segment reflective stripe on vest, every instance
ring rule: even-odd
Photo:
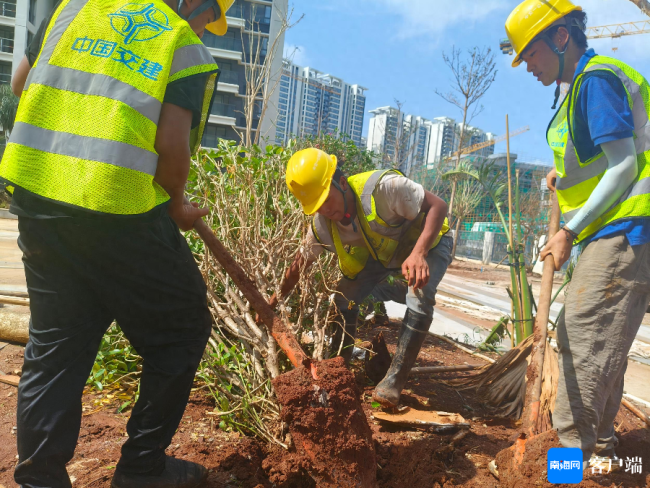
[[[636,217],[650,217],[650,166],[646,163],[650,158],[650,86],[643,76],[627,65],[615,59],[603,56],[594,56],[587,64],[583,72],[576,77],[567,95],[547,129],[547,140],[553,152],[557,177],[556,185],[558,200],[565,222],[569,222],[580,210],[602,178],[608,166],[607,158],[602,151],[586,161],[580,160],[573,141],[573,132],[576,101],[586,74],[598,70],[607,71],[617,76],[623,84],[632,113],[634,122],[634,139],[637,155],[638,175],[636,180],[610,209],[581,232],[576,241],[581,241],[593,234],[606,225],[618,220]]]
[[[340,268],[344,276],[349,279],[354,279],[365,266],[369,256],[378,261],[387,269],[399,269],[404,260],[408,257],[421,233],[425,213],[420,213],[414,221],[405,220],[402,224],[392,225],[385,222],[378,213],[373,193],[383,176],[387,174],[404,175],[396,170],[377,170],[350,176],[347,181],[354,192],[357,209],[357,217],[362,215],[366,218],[358,218],[361,233],[365,243],[365,247],[355,246],[347,251],[340,238],[337,226],[330,220],[319,214],[315,215],[311,225],[315,236],[325,249],[337,253]],[[443,226],[431,247],[433,249],[450,229],[446,217]]]
[[[190,134],[191,152],[198,148],[216,86],[217,66],[209,52],[187,24],[161,0],[63,0],[55,12],[45,32],[42,49],[28,76],[18,109],[15,126],[0,164],[0,176],[29,191],[45,197],[95,211],[114,214],[137,214],[147,212],[170,197],[154,180],[158,159],[155,149],[157,127],[167,86],[173,81],[198,74],[207,74],[209,78],[204,95],[203,111],[200,123]]]

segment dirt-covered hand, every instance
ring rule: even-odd
[[[209,212],[207,208],[199,208],[198,203],[194,202],[190,203],[186,200],[185,203],[180,204],[173,201],[170,204],[168,208],[168,213],[182,231],[187,231],[192,229],[195,221],[207,215]]]
[[[546,176],[546,180],[548,189],[552,191],[556,191],[556,185],[557,173],[555,168],[553,168]]]
[[[429,267],[425,255],[414,251],[402,264],[402,274],[408,281],[408,286],[413,286],[415,290],[422,288],[429,282]]]
[[[560,270],[561,266],[570,258],[571,250],[573,246],[573,240],[569,233],[561,229],[547,244],[540,253],[540,260],[544,260],[548,254],[552,254],[554,261],[556,271]]]

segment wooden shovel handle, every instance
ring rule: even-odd
[[[236,261],[232,257],[210,228],[201,218],[194,222],[194,228],[212,254],[225,270],[268,328],[280,347],[287,355],[294,367],[305,366],[309,363],[309,359],[292,333],[274,312],[260,293],[255,284]]]
[[[534,345],[532,351],[532,358],[527,370],[528,384],[526,397],[528,401],[525,410],[524,425],[526,433],[530,435],[536,434],[540,405],[545,347],[546,345],[552,293],[555,265],[553,256],[550,254],[545,257],[541,285],[538,312],[535,320],[534,337]],[[560,214],[559,204],[554,193],[552,199],[552,210],[549,225],[547,244],[559,230]]]

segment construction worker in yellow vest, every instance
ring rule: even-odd
[[[281,296],[286,297],[297,283],[302,269],[311,265],[324,249],[336,253],[343,276],[336,290],[335,304],[344,322],[344,329],[335,334],[331,350],[341,352],[347,363],[351,359],[360,303],[371,294],[377,301],[392,300],[406,304],[408,308],[400,331],[397,348],[388,372],[375,389],[373,398],[387,408],[397,406],[403,388],[432,322],[436,290],[451,260],[452,238],[445,235],[449,229],[446,219],[447,203],[395,170],[378,170],[346,177],[337,167],[337,158],[313,147],[296,152],[287,164],[286,181],[291,192],[301,203],[305,213],[314,217],[304,245],[287,271],[281,287]],[[388,276],[401,274],[408,279],[408,284],[391,286],[384,281]],[[269,304],[275,307],[278,298],[274,294]]]
[[[628,354],[650,300],[650,124],[650,85],[640,73],[617,59],[598,55],[588,47],[585,33],[586,15],[582,8],[566,0],[526,0],[511,13],[506,22],[506,31],[516,54],[513,67],[525,62],[528,71],[545,86],[557,84],[553,114],[547,133],[548,142],[554,154],[555,167],[547,177],[548,187],[556,193],[565,224],[541,252],[540,259],[552,254],[557,271],[567,261],[574,245],[580,245],[582,250],[568,289],[564,311],[557,323],[560,376],[553,422],[563,446],[581,448],[585,462],[621,467],[615,452],[617,441],[613,423],[621,402]],[[560,82],[570,84],[567,96],[559,103]]]
[[[21,97],[15,123],[0,165],[0,175],[13,193],[10,211],[18,215],[19,243],[22,250],[31,311],[30,338],[25,350],[23,373],[17,393],[17,443],[19,458],[13,477],[23,487],[71,487],[65,464],[72,459],[79,431],[82,412],[81,397],[104,333],[115,320],[143,360],[138,397],[126,426],[128,435],[111,484],[114,488],[195,487],[207,477],[206,468],[164,455],[185,410],[193,379],[212,327],[205,284],[179,228],[187,231],[207,210],[184,204],[184,191],[192,153],[198,148],[213,99],[219,69],[200,38],[206,29],[220,36],[227,30],[225,13],[234,0],[61,0],[42,24],[12,79],[12,90]],[[95,371],[96,380],[102,381],[102,371]]]

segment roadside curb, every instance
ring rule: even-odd
[[[10,213],[8,209],[0,209],[0,219],[8,219],[17,220],[18,217],[15,215]]]

